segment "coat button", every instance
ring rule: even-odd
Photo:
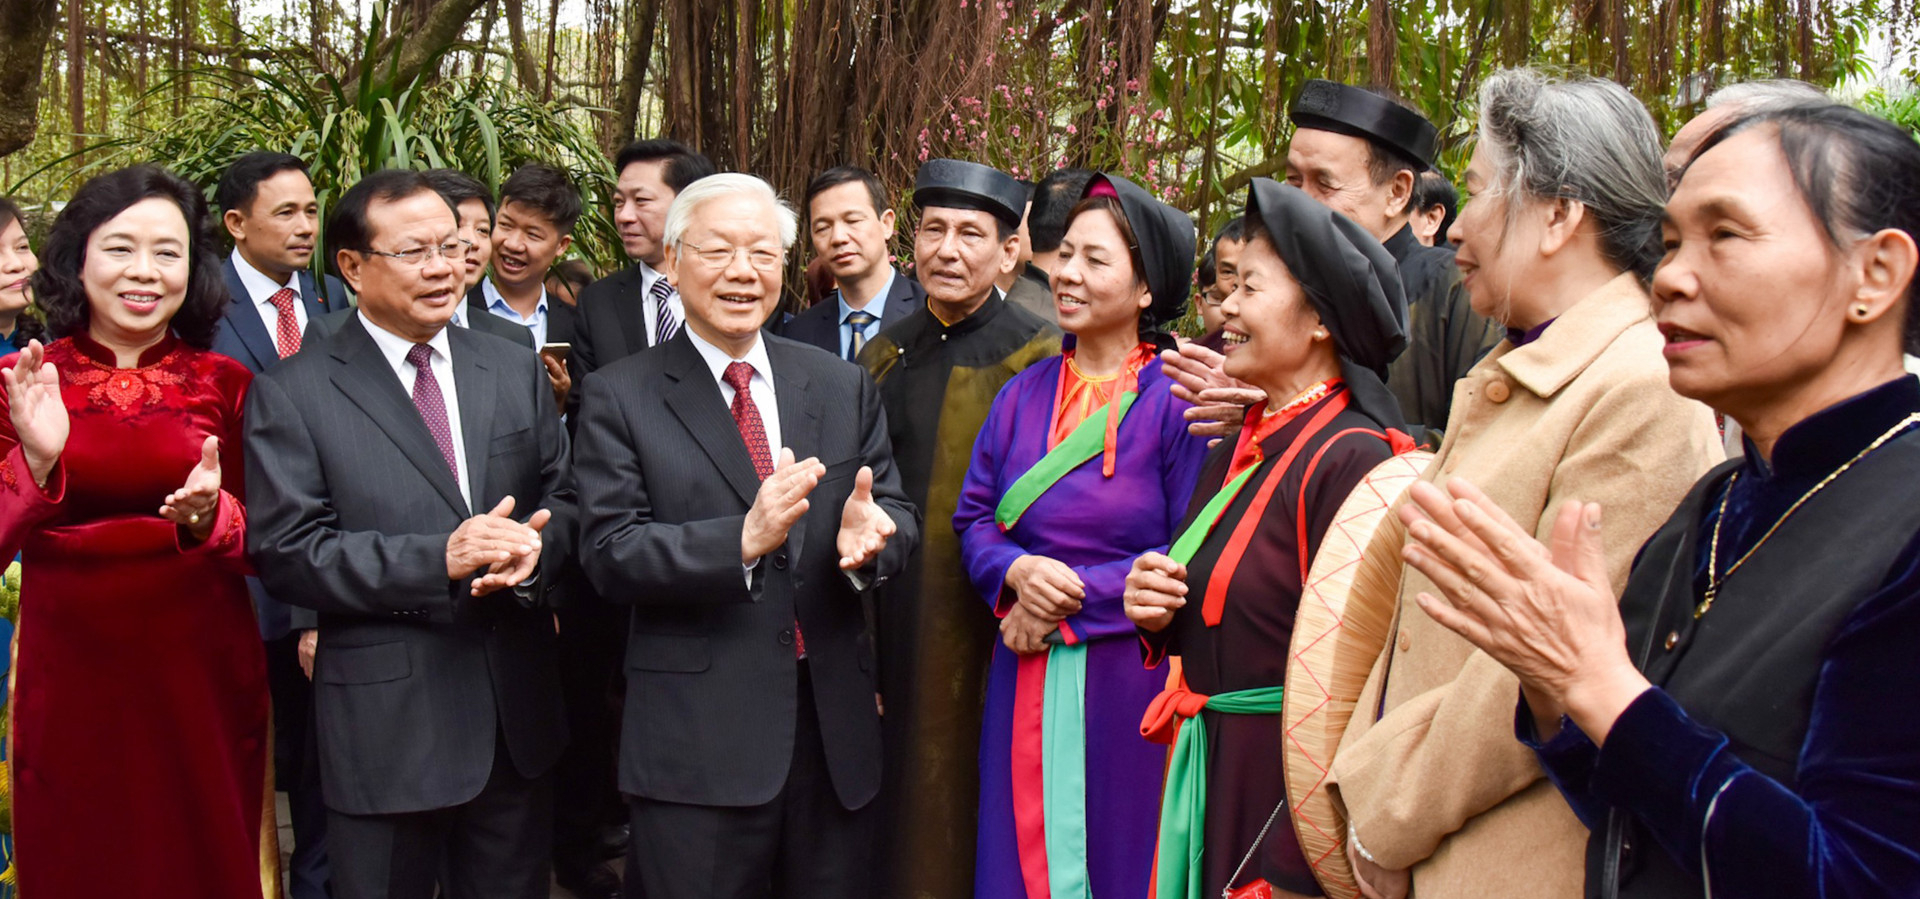
[[[1676,631],[1672,631],[1667,636],[1664,642],[1665,649],[1671,651],[1676,646],[1680,639],[1680,634]]]
[[[785,570],[788,562],[788,558],[785,551],[779,551],[774,554],[773,559],[773,565],[776,570]]]
[[[1411,647],[1411,640],[1409,635],[1403,633],[1399,636],[1398,647],[1400,652],[1409,652]]]
[[[792,645],[794,638],[794,634],[793,630],[789,628],[781,631],[777,638],[778,642],[782,645]]]
[[[1506,402],[1510,395],[1510,388],[1503,380],[1493,379],[1485,387],[1485,395],[1489,401],[1497,404]]]

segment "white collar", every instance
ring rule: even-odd
[[[243,256],[236,247],[231,254],[230,259],[243,287],[247,292],[249,298],[255,305],[265,305],[276,292],[284,288],[291,288],[298,297],[302,293],[298,272],[289,275],[288,282],[284,284],[276,282],[269,276],[257,270]]]
[[[700,337],[691,327],[683,327],[682,331],[687,335],[710,370],[716,382],[724,384],[724,373],[729,364],[736,361],[747,362],[768,385],[773,385],[772,369],[765,341],[756,331],[754,343],[740,359],[733,358],[724,350]]]
[[[363,311],[356,310],[355,314],[360,320],[382,354],[397,371],[415,345],[415,341],[387,330],[366,317]],[[450,341],[447,328],[443,327],[430,339],[426,342],[435,354],[450,361]]]

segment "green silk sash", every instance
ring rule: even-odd
[[[1154,895],[1159,899],[1203,899],[1204,869],[1200,863],[1203,854],[1207,783],[1208,737],[1204,719],[1197,713],[1181,725],[1169,757],[1158,835],[1158,852]],[[1227,714],[1264,715],[1282,712],[1283,687],[1273,686],[1231,692],[1208,697],[1203,708]]]
[[[1058,645],[1050,648],[1045,678],[1043,705],[1042,768],[1044,827],[1050,899],[1090,899],[1086,813],[1086,763],[1085,700],[1087,645]]]
[[[1111,402],[1094,411],[1066,437],[1012,484],[1002,497],[996,508],[995,519],[1002,532],[1010,530],[1037,499],[1072,470],[1104,452],[1108,416],[1116,415],[1122,421],[1140,395],[1130,390],[1117,398],[1118,410]]]

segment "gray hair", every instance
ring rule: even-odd
[[[1491,190],[1507,198],[1509,221],[1520,212],[1516,199],[1567,200],[1581,203],[1598,228],[1603,257],[1621,269],[1649,278],[1661,255],[1659,225],[1667,195],[1660,137],[1653,120],[1643,105],[1617,83],[1590,77],[1559,79],[1525,67],[1499,71],[1488,77],[1479,88],[1480,138],[1498,150],[1498,170],[1491,175]]]
[[[736,195],[750,196],[764,200],[774,211],[783,249],[791,249],[797,238],[797,214],[794,208],[780,197],[769,183],[756,176],[739,173],[719,173],[700,178],[678,193],[668,211],[664,226],[664,245],[679,248],[696,209],[706,202]]]
[[[1705,109],[1716,109],[1724,107],[1741,115],[1768,113],[1808,106],[1822,106],[1837,103],[1831,96],[1816,86],[1804,81],[1783,78],[1756,80],[1731,84],[1714,91],[1705,102]]]

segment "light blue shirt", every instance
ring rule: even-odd
[[[869,342],[880,332],[882,325],[881,318],[895,280],[900,276],[889,264],[890,277],[880,291],[869,301],[865,310],[856,310],[848,303],[844,289],[837,290],[840,356],[847,357],[851,349],[855,327],[847,318],[856,311],[865,311],[874,316],[874,320],[866,325],[862,332],[864,340]]]
[[[547,342],[549,313],[547,296],[543,286],[540,298],[532,315],[524,318],[508,304],[489,277],[482,281],[482,291],[489,311],[511,322],[523,325],[532,331],[535,347],[544,346]]]

